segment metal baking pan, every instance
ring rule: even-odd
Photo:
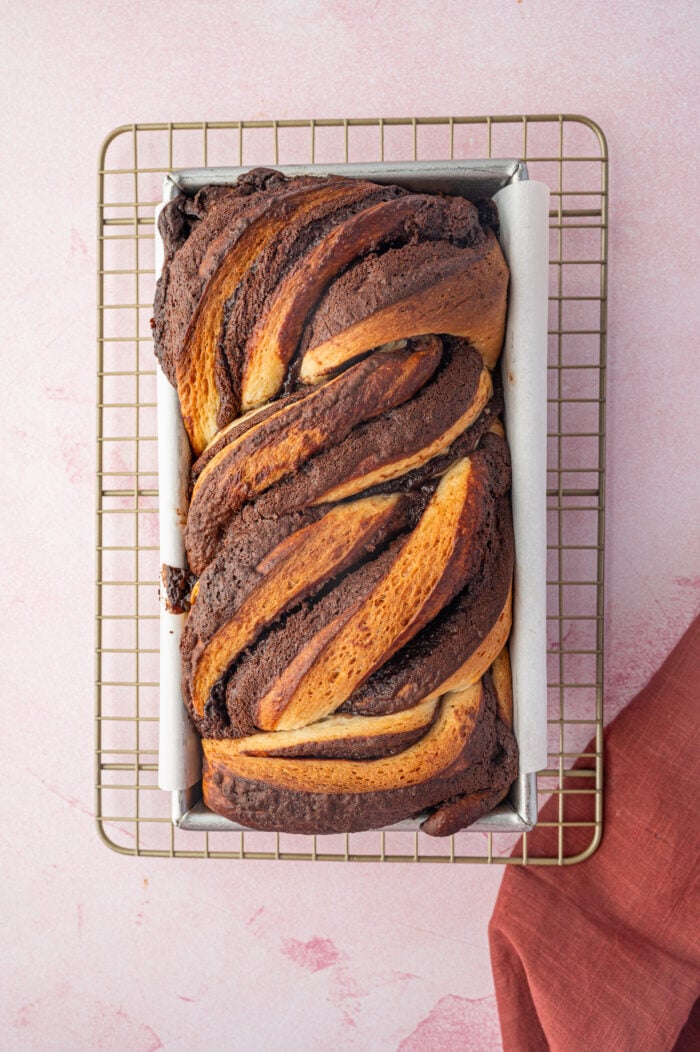
[[[310,174],[333,174],[365,178],[384,184],[396,183],[414,191],[450,193],[472,199],[493,195],[505,187],[528,179],[527,167],[522,161],[510,159],[492,160],[327,165],[273,166],[289,175]],[[468,829],[482,832],[518,832],[531,830],[537,820],[537,784],[535,770],[519,774],[505,800],[490,813],[482,817]],[[247,829],[210,811],[201,800],[201,781],[184,789],[171,789],[172,820],[180,829],[219,832]],[[205,185],[229,185],[251,167],[190,168],[171,172],[164,180],[163,205],[181,193],[193,195]],[[173,409],[163,414],[159,405],[159,443],[166,438],[164,431],[174,429],[169,435],[172,449],[181,441],[182,424],[180,420],[172,419]],[[519,694],[517,679],[514,673],[514,709],[523,713],[529,708],[529,699]],[[400,822],[386,829],[411,831],[418,830],[423,815]],[[161,491],[161,516],[171,514],[180,523],[182,518],[179,507],[168,508]],[[168,669],[169,690],[179,680],[179,667]],[[546,404],[529,406],[534,418],[546,414]],[[157,274],[162,256],[162,245],[157,235]],[[178,657],[170,645],[168,661],[175,661]],[[538,711],[543,711],[547,699],[538,698]],[[518,531],[516,527],[516,561],[519,545]],[[161,618],[173,618],[162,608]],[[542,656],[545,651],[544,635],[541,642]],[[172,636],[172,628],[167,628],[166,633]],[[163,673],[163,655],[161,651],[161,669]],[[542,491],[542,508],[546,498]]]

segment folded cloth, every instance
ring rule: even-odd
[[[507,867],[489,929],[491,954],[504,1049],[532,1052],[542,1049],[663,1052],[673,1048],[698,1048],[698,1013],[692,1009],[700,993],[700,825],[698,819],[698,699],[700,695],[700,622],[698,618],[645,688],[606,730],[605,826],[601,847],[589,859],[568,867]],[[567,796],[566,821],[590,821],[590,796]],[[566,830],[565,856],[590,844],[591,828]],[[532,857],[551,849],[552,828],[530,833],[527,847]],[[558,798],[554,797],[542,809],[541,820],[557,821]]]

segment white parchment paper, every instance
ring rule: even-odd
[[[181,693],[180,639],[186,616],[171,614],[167,608],[165,590],[161,586],[160,609],[160,706],[159,729],[159,788],[170,791],[186,789],[198,781],[201,773],[201,749],[198,736],[189,719]],[[189,442],[182,419],[177,393],[161,369],[157,367],[157,411],[159,490],[159,536],[161,564],[180,568],[186,565],[183,530],[188,509],[187,483],[191,460]],[[155,274],[160,274],[163,263],[163,248],[161,239],[157,235],[155,251]]]
[[[516,552],[514,591],[514,623],[511,639],[515,724],[522,774],[543,769],[547,759],[546,623],[546,371],[548,279],[548,228],[549,190],[544,184],[523,180],[500,190],[495,196],[501,219],[500,240],[511,271],[506,338],[502,362],[506,408],[505,416],[513,468],[512,496]],[[162,593],[160,632],[160,690],[159,787],[169,791],[183,790],[198,782],[201,772],[201,754],[198,736],[192,727],[181,695],[179,643],[185,616],[168,613]],[[157,376],[161,563],[184,568],[183,529],[187,511],[187,479],[190,463],[189,447],[175,390],[159,368]],[[156,275],[163,269],[163,245],[156,235]]]
[[[511,271],[505,344],[501,360],[505,401],[505,421],[512,462],[512,502],[516,552],[514,590],[513,627],[510,642],[513,683],[515,732],[519,747],[521,773],[535,772],[547,766],[546,590],[546,534],[548,262],[549,188],[541,182],[521,181],[504,188],[495,195],[501,222],[500,241]]]

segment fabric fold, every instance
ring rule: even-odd
[[[655,1052],[672,1048],[689,1019],[700,990],[700,923],[698,787],[697,702],[700,691],[700,621],[698,617],[645,688],[607,728],[605,744],[605,820],[602,844],[589,859],[569,867],[508,867],[489,928],[492,965],[505,1050],[649,1050]],[[582,795],[567,798],[566,822],[590,822],[592,797]],[[565,858],[585,848],[591,838],[591,828],[566,829]],[[539,828],[529,835],[528,849],[532,858],[551,850],[552,829]],[[542,810],[541,821],[557,821],[558,799],[552,798]],[[579,769],[591,764],[586,759],[575,764]]]

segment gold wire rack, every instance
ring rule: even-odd
[[[608,162],[606,141],[598,125],[583,116],[558,114],[462,117],[155,123],[121,126],[109,134],[100,151],[98,174],[96,716],[96,821],[101,839],[116,852],[140,856],[367,861],[463,862],[513,864],[572,864],[591,856],[601,840],[603,820],[603,592]],[[462,159],[520,156],[532,177],[547,182],[551,190],[548,403],[548,768],[538,775],[538,801],[554,797],[554,817],[527,834],[467,831],[441,841],[409,830],[318,837],[250,832],[192,832],[172,824],[170,795],[157,787],[159,574],[155,370],[150,324],[154,287],[154,208],[161,198],[162,179],[171,169],[202,166]]]

